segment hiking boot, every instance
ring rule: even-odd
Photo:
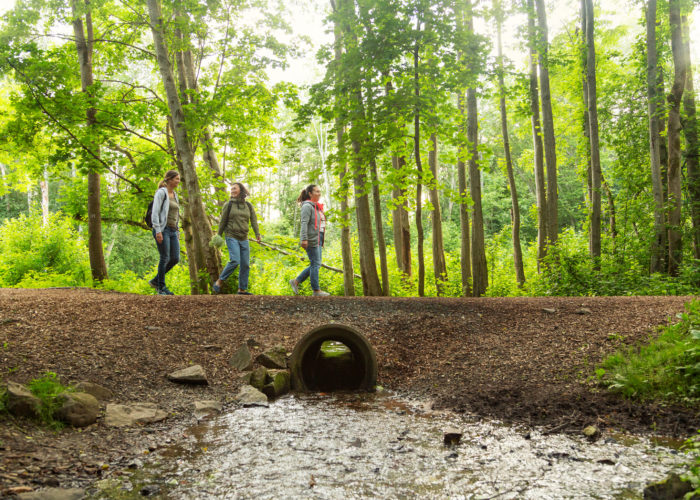
[[[246,291],[238,291],[237,294],[240,295],[254,295],[250,292]]]
[[[158,295],[173,295],[175,294],[166,287],[165,286],[158,290]]]
[[[299,290],[297,281],[295,279],[291,279],[289,282],[289,284],[295,296],[299,294]]]
[[[157,277],[152,279],[148,281],[149,286],[156,290],[158,290],[158,286],[156,282]]]
[[[330,294],[329,293],[322,290],[318,290],[313,292],[313,296],[330,296]]]
[[[212,289],[214,293],[215,294],[219,294],[221,291],[221,287],[215,283],[212,285]]]

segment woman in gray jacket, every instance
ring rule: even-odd
[[[297,200],[301,205],[301,215],[300,246],[306,250],[310,264],[294,279],[290,280],[289,284],[294,294],[298,296],[300,284],[310,277],[310,282],[313,292],[313,296],[326,296],[331,295],[320,289],[319,278],[319,272],[321,265],[326,223],[323,206],[319,201],[321,194],[320,188],[316,185],[310,185],[301,192]]]
[[[168,170],[154,195],[151,220],[153,235],[156,241],[160,258],[156,277],[149,281],[149,285],[155,289],[159,295],[175,295],[165,286],[165,274],[179,262],[180,249],[178,224],[179,220],[179,200],[175,189],[180,182],[180,174],[174,170]]]

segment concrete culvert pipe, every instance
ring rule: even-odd
[[[377,364],[375,352],[367,339],[358,331],[348,326],[337,324],[329,324],[315,328],[302,337],[293,350],[290,361],[292,389],[304,392],[343,390],[354,391],[375,391],[377,375]]]

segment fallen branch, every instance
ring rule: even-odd
[[[296,257],[301,261],[308,260],[308,258],[292,253],[270,244],[265,242],[260,242],[259,244],[264,247],[268,248],[284,255]],[[322,263],[321,266],[322,267],[329,270],[340,273],[344,273],[342,269],[326,265]],[[353,274],[354,278],[361,279],[361,276],[357,274]],[[253,241],[257,243],[257,240],[250,240]]]

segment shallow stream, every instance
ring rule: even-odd
[[[122,494],[112,496],[152,494],[161,498],[193,499],[208,498],[310,498],[326,499],[357,498],[461,498],[468,499],[641,498],[645,485],[682,469],[689,457],[673,448],[662,446],[640,437],[608,437],[591,444],[584,437],[545,433],[536,429],[521,429],[453,414],[428,411],[425,406],[382,393],[366,394],[287,396],[271,403],[269,407],[238,408],[190,428],[183,443],[161,450],[156,460],[133,477],[111,482]],[[442,439],[447,428],[463,432],[460,444],[446,447]]]

